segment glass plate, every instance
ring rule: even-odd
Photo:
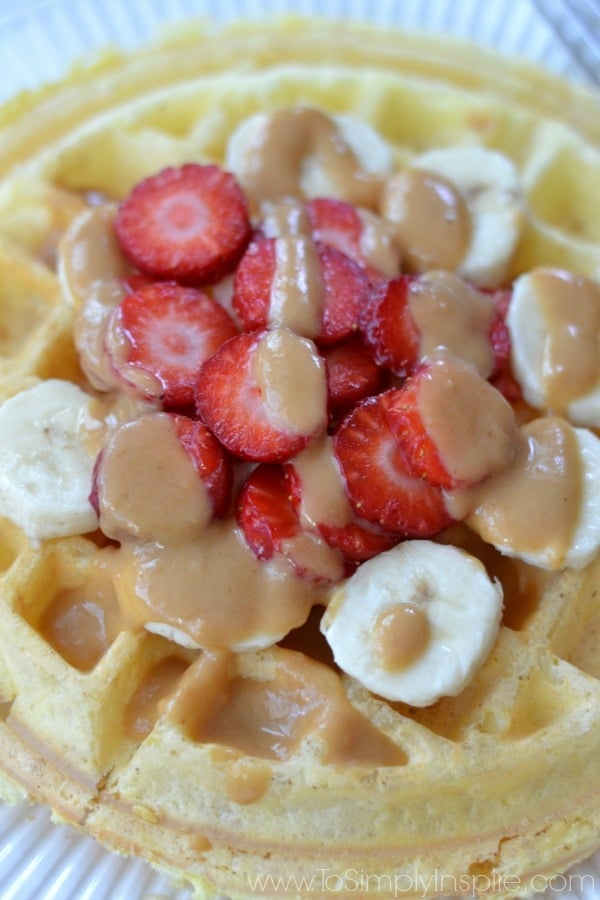
[[[582,61],[554,32],[552,21],[542,14],[545,3],[560,7],[554,0],[515,0],[508,6],[504,0],[378,0],[221,0],[89,0],[23,0],[15,7],[12,0],[0,0],[0,59],[2,63],[0,102],[15,93],[61,77],[72,60],[109,43],[130,49],[152,39],[161,25],[191,17],[209,17],[219,22],[294,12],[442,32],[470,38],[506,53],[525,57],[575,81],[597,81],[599,70],[589,71],[589,60]],[[48,809],[24,805],[14,807],[0,804],[0,897],[4,900],[189,900],[193,894],[138,860],[129,860],[105,851],[93,840],[67,826],[52,824]],[[552,880],[542,897],[564,900],[600,900],[600,851],[589,861]]]

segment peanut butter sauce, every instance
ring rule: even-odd
[[[432,271],[425,274],[411,285],[409,300],[411,313],[421,333],[421,356],[429,360],[441,356],[456,358],[470,364],[485,378],[489,377],[494,368],[494,354],[489,335],[496,313],[492,299],[469,285],[455,274],[441,271]]]
[[[453,360],[442,359],[436,361],[421,378],[418,402],[418,410],[426,430],[436,447],[447,471],[458,482],[475,483],[510,463],[516,452],[518,437],[517,426],[512,408],[499,392],[471,368]]]
[[[302,176],[308,160],[313,157],[335,189],[335,195],[358,205],[372,207],[376,204],[381,186],[381,180],[363,171],[350,147],[345,141],[334,121],[322,112],[311,108],[281,109],[265,118],[264,128],[258,140],[248,142],[243,168],[239,178],[254,207],[259,209],[261,203],[292,197],[303,197]]]
[[[536,419],[521,428],[521,437],[515,458],[510,465],[471,490],[458,491],[448,497],[449,509],[459,517],[466,514],[468,524],[486,541],[502,548],[522,554],[547,551],[553,568],[560,568],[572,541],[572,536],[579,519],[582,499],[582,478],[579,448],[574,430],[565,420],[554,417]]]
[[[300,511],[301,521],[309,527],[317,527],[319,523],[335,526],[344,526],[353,520],[353,514],[345,490],[343,480],[333,450],[332,438],[328,435],[324,435],[320,438],[315,440],[303,451],[294,458],[294,468],[301,483],[301,498]]]
[[[104,558],[99,554],[90,566],[84,582],[80,586],[65,588],[57,592],[43,612],[38,627],[39,633],[69,664],[81,671],[88,672],[96,666],[118,635],[126,626],[112,583],[109,570],[105,564]]]
[[[566,271],[538,269],[531,276],[531,285],[537,296],[547,329],[543,367],[543,377],[547,405],[558,414],[564,414],[571,403],[600,385],[600,287],[589,280]]]
[[[100,524],[103,531],[109,537],[119,540],[135,537],[141,539],[169,543],[198,538],[212,518],[212,507],[207,490],[191,459],[178,438],[173,417],[166,413],[149,413],[125,424],[116,431],[104,449],[98,477]]]
[[[409,666],[424,653],[430,638],[430,627],[427,615],[423,608],[410,603],[399,603],[379,613],[375,621],[373,631],[373,641],[381,668],[389,672],[397,672]]]
[[[298,576],[282,557],[265,563],[256,558],[231,519],[211,523],[198,540],[165,544],[136,542],[126,543],[115,553],[115,585],[119,601],[128,620],[134,625],[142,626],[147,622],[161,622],[180,629],[202,647],[237,648],[249,642],[268,645],[305,621],[312,605],[322,599],[324,588]]]
[[[440,175],[417,169],[407,169],[387,179],[383,190],[381,207],[383,216],[393,225],[395,237],[402,252],[405,271],[419,273],[435,269],[456,270],[466,254],[471,239],[471,220],[467,205],[459,191],[448,181]]]
[[[144,738],[150,733],[163,709],[167,700],[174,692],[189,663],[179,656],[171,655],[161,660],[147,672],[125,709],[123,723],[123,732],[127,737],[138,741]]]
[[[310,341],[300,337],[287,328],[276,328],[264,334],[257,346],[251,362],[251,377],[259,389],[268,415],[275,425],[289,433],[311,435],[326,425],[327,388],[325,364]]]
[[[382,766],[405,764],[406,754],[349,703],[339,677],[327,667],[293,651],[276,648],[272,650],[272,668],[262,676],[245,677],[236,673],[230,657],[223,653],[207,652],[199,659],[173,703],[170,717],[196,741],[233,747],[248,756],[269,760],[286,760],[296,752],[303,740],[308,738],[320,742],[323,760],[332,764]]]
[[[317,248],[312,238],[299,236],[283,236],[275,239],[275,252],[276,266],[270,294],[268,321],[270,327],[286,326],[297,334],[310,338],[317,336],[321,330],[324,298],[324,287]]]

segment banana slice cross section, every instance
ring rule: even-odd
[[[10,398],[0,406],[0,514],[20,526],[31,540],[40,540],[89,532],[97,527],[96,515],[89,501],[95,455],[87,450],[80,434],[82,422],[91,397],[73,383],[51,378]]]
[[[456,547],[423,540],[405,542],[363,564],[334,594],[321,620],[321,629],[331,647],[337,664],[371,691],[385,698],[420,707],[430,705],[443,696],[457,696],[488,656],[498,631],[503,603],[503,593],[499,581],[490,579],[481,561]]]
[[[472,231],[467,251],[458,268],[459,274],[479,287],[497,287],[505,281],[509,274],[512,259],[523,228],[524,216],[524,202],[518,173],[512,161],[502,154],[482,147],[438,148],[427,152],[413,160],[412,167],[440,175],[453,184],[463,197],[470,215]]]

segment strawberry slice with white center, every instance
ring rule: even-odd
[[[257,235],[240,262],[235,277],[233,306],[245,329],[259,329],[267,327],[288,327],[320,344],[331,344],[350,336],[357,330],[360,308],[367,303],[370,291],[370,282],[365,272],[358,264],[338,250],[305,237],[291,236],[273,238]],[[290,302],[291,293],[297,294],[295,301]],[[285,306],[279,301],[282,294],[285,298]]]
[[[232,318],[215,300],[198,290],[184,287],[173,282],[154,282],[126,296],[109,316],[106,337],[106,348],[115,370],[130,390],[146,399],[161,401],[166,409],[184,410],[194,404],[194,388],[200,366],[227,340],[238,333]]]
[[[316,530],[330,546],[340,551],[346,560],[352,563],[364,561],[393,546],[399,538],[382,531],[371,523],[356,516],[347,498],[343,479],[333,449],[332,439],[328,434],[316,440],[284,466],[289,490],[301,523],[307,528]]]
[[[233,175],[214,165],[201,165],[190,163],[177,168],[167,168],[137,184],[120,207],[116,221],[116,232],[124,253],[142,273],[158,278],[175,280],[181,283],[195,285],[214,282],[233,269],[252,235],[245,195]]]
[[[475,288],[451,273],[431,272],[421,276],[403,275],[374,287],[369,302],[361,309],[360,329],[376,363],[387,368],[400,377],[412,374],[419,364],[438,355],[466,360],[476,366],[485,377],[493,377],[506,368],[510,350],[510,342],[507,327],[496,308],[493,297]]]
[[[358,263],[364,270],[373,284],[398,276],[400,272],[400,253],[394,242],[392,230],[389,223],[371,211],[357,207],[349,203],[331,198],[316,198],[306,203],[306,210],[312,229],[312,235],[314,240],[334,248]]]
[[[275,465],[261,464],[250,474],[239,495],[236,507],[236,518],[248,545],[257,558],[266,561],[278,556],[284,558],[301,577],[318,581],[338,581],[346,572],[341,556],[324,542],[318,533],[304,528],[297,512],[295,499],[290,492],[290,485],[282,467]]]
[[[398,389],[389,394],[388,421],[391,431],[400,444],[413,470],[431,484],[450,489],[474,485],[511,462],[518,445],[518,431],[513,409],[500,392],[468,365],[452,360],[439,359],[422,367]]]
[[[429,484],[412,469],[400,445],[390,429],[387,412],[396,388],[361,402],[346,416],[334,437],[334,449],[345,483],[350,503],[357,515],[376,524],[384,530],[408,537],[431,537],[450,525],[453,520],[447,509],[442,489]]]
[[[327,390],[325,364],[312,342],[284,328],[267,331],[240,334],[226,342],[202,367],[197,378],[196,402],[199,415],[226,448],[242,459],[264,462],[283,462],[301,450],[317,434],[325,430],[327,423]]]

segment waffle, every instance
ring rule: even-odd
[[[318,625],[320,609],[276,646],[224,659],[222,653],[184,649],[162,636],[126,627],[106,598],[108,630],[81,649],[71,626],[61,630],[59,610],[97,581],[100,533],[31,543],[9,520],[0,520],[0,794],[8,801],[31,797],[119,853],[136,855],[193,886],[196,896],[325,896],[333,892],[386,897],[468,893],[528,894],[597,848],[600,829],[600,559],[582,569],[545,573],[501,556],[459,527],[445,537],[472,548],[504,583],[505,607],[499,635],[484,666],[460,694],[421,709],[383,700],[335,669]],[[600,278],[600,120],[598,98],[527,65],[502,59],[469,44],[347,25],[324,29],[317,21],[235,26],[226,31],[190,30],[132,56],[108,53],[63,83],[17,99],[0,112],[0,400],[51,377],[87,385],[72,341],[76,310],[56,274],[57,247],[68,225],[97,197],[118,201],[144,176],[191,159],[223,163],[229,134],[251,113],[305,103],[330,113],[350,113],[375,127],[393,146],[399,166],[430,147],[479,144],[499,150],[516,162],[527,202],[526,226],[513,261],[513,276],[542,264],[564,266],[591,278]],[[332,717],[360,739],[348,746],[328,730]],[[230,697],[223,717],[211,716],[210,697],[220,690]],[[274,726],[268,712],[272,691],[279,691],[280,717]],[[277,742],[266,732],[279,728]]]

